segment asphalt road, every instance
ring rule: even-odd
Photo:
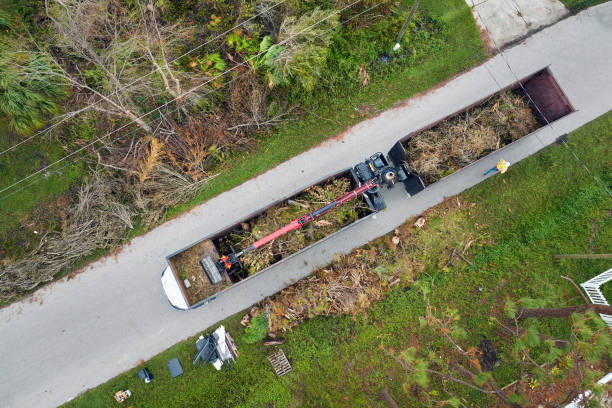
[[[570,131],[612,109],[612,2],[588,10],[544,30],[506,52],[506,57],[520,78],[548,66],[575,108],[575,112],[532,134],[435,184],[417,196],[409,198],[400,187],[386,192],[387,210],[352,227],[220,295],[214,302],[193,311],[179,312],[169,306],[162,292],[159,279],[164,268],[166,255],[244,218],[253,211],[363,159],[364,152],[386,151],[401,137],[479,100],[514,82],[515,78],[499,55],[433,91],[413,98],[399,106],[361,123],[343,134],[203,204],[189,212],[132,241],[115,256],[95,262],[76,278],[48,285],[29,298],[0,310],[0,405],[7,407],[48,407],[60,404],[137,364],[140,359],[147,359],[179,341],[197,333],[218,321],[255,303],[332,260],[334,254],[349,251],[393,229],[406,219],[483,180],[483,173],[501,157],[515,163],[553,142],[557,136]]]

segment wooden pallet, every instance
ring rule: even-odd
[[[284,375],[290,372],[292,368],[289,362],[282,349],[278,348],[275,352],[268,356],[268,360],[269,360],[275,372],[279,377]]]

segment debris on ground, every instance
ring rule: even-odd
[[[240,356],[235,342],[222,324],[214,331],[207,336],[201,335],[196,342],[196,347],[197,353],[192,365],[203,367],[206,363],[210,363],[219,371],[224,364],[231,369],[235,364],[235,360]]]
[[[319,315],[357,315],[369,307],[372,303],[381,298],[394,287],[400,287],[404,291],[410,290],[411,284],[424,270],[426,257],[434,253],[437,258],[447,260],[443,253],[443,247],[434,246],[434,240],[422,238],[422,234],[448,234],[448,239],[458,239],[462,238],[454,227],[447,231],[428,232],[427,228],[418,228],[416,216],[395,230],[391,237],[384,236],[373,241],[361,248],[356,249],[348,255],[339,256],[329,265],[262,302],[261,306],[269,317],[268,336],[273,338],[275,333],[285,332],[306,320]],[[447,199],[444,203],[426,211],[419,219],[433,219],[459,209],[455,199]],[[468,256],[467,250],[474,241],[469,241],[464,247],[464,257]],[[444,262],[439,266],[444,268]],[[245,321],[251,317],[245,316]]]
[[[219,259],[219,255],[212,241],[210,240],[204,240],[172,256],[169,260],[184,286],[189,300],[193,303],[206,298],[232,284],[226,273],[221,274],[222,281],[214,286],[208,278],[201,265],[201,260],[209,256],[213,259]]]
[[[486,337],[484,337],[478,346],[477,356],[481,366],[484,371],[492,371],[500,359],[497,355],[496,349],[491,341]]]
[[[278,377],[282,376],[290,372],[292,368],[283,350],[279,348],[275,352],[268,356],[268,360],[269,360],[275,372]]]
[[[115,400],[120,403],[124,402],[127,399],[132,395],[130,390],[118,390],[114,395]]]
[[[393,269],[383,253],[379,252],[375,247],[368,249],[358,249],[350,256],[343,256],[313,276],[299,281],[294,285],[284,290],[275,296],[266,300],[264,306],[269,316],[269,331],[273,333],[285,331],[307,319],[319,315],[342,314],[356,314],[366,309],[375,301],[382,297],[391,283],[398,279],[398,271]],[[394,254],[390,253],[386,255],[393,258]]]

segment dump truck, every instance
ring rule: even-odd
[[[424,189],[424,185],[420,177],[409,170],[405,163],[406,153],[401,143],[397,143],[386,155],[377,152],[353,167],[319,181],[313,185],[320,184],[341,177],[350,178],[353,189],[325,205],[294,220],[277,230],[252,243],[236,252],[231,245],[224,248],[225,253],[220,253],[220,240],[227,232],[239,227],[243,223],[257,216],[278,203],[287,202],[302,193],[297,193],[273,203],[257,212],[252,216],[233,225],[219,233],[208,236],[187,247],[173,253],[166,257],[168,264],[161,276],[162,287],[172,307],[181,310],[192,309],[203,305],[215,299],[218,293],[227,289],[237,282],[248,279],[255,275],[245,276],[241,258],[248,253],[269,244],[279,237],[301,228],[323,215],[352,200],[358,199],[363,200],[369,210],[368,214],[322,239],[326,239],[385,209],[386,204],[381,193],[383,187],[391,188],[398,183],[403,184],[408,194],[413,195]],[[197,270],[196,276],[192,275],[192,279],[187,279],[183,272],[187,267],[190,271]],[[255,274],[263,273],[268,269],[287,258],[285,258]],[[294,256],[308,249],[310,245],[289,256]]]

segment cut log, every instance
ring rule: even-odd
[[[263,344],[266,346],[280,345],[284,343],[284,339],[272,339],[270,340],[265,340]]]
[[[592,310],[598,313],[612,315],[612,306],[590,304],[584,305],[559,308],[546,308],[528,309],[520,308],[516,316],[519,319],[536,317],[534,318],[549,317],[568,317],[575,313],[583,313],[589,310]]]

